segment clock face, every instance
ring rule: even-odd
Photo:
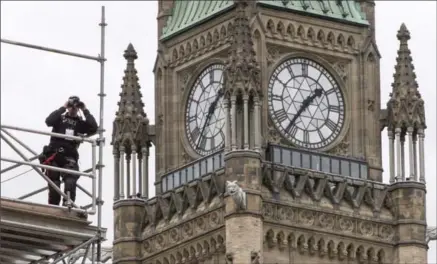
[[[343,127],[345,115],[344,114],[345,109],[343,96],[338,84],[330,73],[320,65],[313,61],[303,58],[294,58],[286,61],[277,67],[270,79],[268,95],[269,113],[276,127],[281,133],[285,137],[295,145],[301,147],[312,149],[318,149],[326,147],[334,141],[340,133]]]
[[[223,72],[224,66],[219,64],[214,64],[205,69],[198,77],[191,89],[186,108],[186,130],[188,139],[191,145],[196,152],[201,155],[208,155],[224,147],[224,133],[225,115],[223,107]]]

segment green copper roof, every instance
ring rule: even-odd
[[[256,0],[262,5],[294,11],[312,14],[329,18],[342,20],[346,22],[350,22],[359,24],[370,25],[366,19],[365,14],[361,11],[360,4],[354,0],[329,0],[331,1],[323,0]]]
[[[220,14],[222,12],[227,10],[233,6],[233,0],[197,0],[193,1],[185,0],[175,0],[174,6],[172,11],[172,15],[168,18],[166,26],[164,27],[161,39],[164,39],[170,37],[175,34],[187,29],[209,19],[213,16]]]
[[[365,25],[369,24],[365,17],[365,15],[361,10],[360,5],[354,0],[333,0],[329,1],[325,0],[255,0],[260,4],[266,7],[288,10],[320,16],[327,18],[336,19],[346,22],[355,23]],[[234,4],[234,0],[197,0],[193,1],[187,0],[173,0],[175,1],[171,16],[169,18],[162,34],[161,39],[166,39],[184,31],[215,16],[232,8]]]

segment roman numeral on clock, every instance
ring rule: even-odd
[[[336,112],[334,113],[339,113],[340,111],[340,106],[334,105],[329,105],[328,107],[329,111]]]
[[[286,120],[288,116],[284,109],[281,109],[274,112],[274,113],[276,117],[279,122],[280,123],[281,123]]]
[[[337,127],[337,124],[335,123],[330,119],[329,119],[327,120],[326,120],[325,124],[331,131],[335,131]]]

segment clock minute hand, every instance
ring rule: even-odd
[[[216,98],[210,106],[208,110],[207,116],[201,131],[200,135],[202,135],[203,134],[206,127],[209,123],[211,117],[215,110],[217,104],[219,100],[223,95],[224,94],[223,89],[221,89],[218,91],[218,95]],[[197,144],[197,148],[198,147],[200,143],[200,139]]]
[[[303,101],[301,106],[297,113],[296,113],[288,126],[287,125],[286,131],[290,131],[289,130],[295,123],[295,122],[297,119],[306,109],[314,100],[316,97],[320,97],[322,95],[323,91],[322,89],[318,88],[316,90],[315,88],[314,94],[313,94],[309,96]]]

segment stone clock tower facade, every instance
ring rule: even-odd
[[[124,52],[127,63],[121,97],[113,131],[115,191],[114,204],[114,263],[176,264],[317,263],[422,263],[427,262],[424,159],[424,132],[426,128],[423,103],[418,88],[408,44],[410,34],[404,24],[397,34],[400,44],[391,97],[386,109],[380,105],[380,57],[375,40],[375,1],[238,0],[190,1],[158,1],[158,52],[155,64],[155,94],[156,124],[150,124],[144,112],[134,61],[138,57],[132,45]],[[388,132],[390,145],[390,183],[382,183],[381,133],[385,128]],[[156,197],[148,197],[148,158],[151,144],[156,147]],[[407,140],[408,152],[404,151]]]

